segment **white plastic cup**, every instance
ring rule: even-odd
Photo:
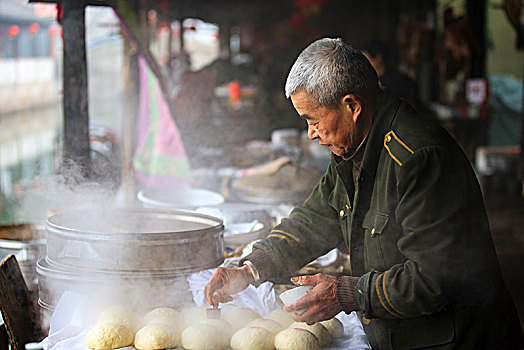
[[[296,287],[280,294],[279,296],[283,303],[287,306],[292,304],[298,300],[303,297],[312,289],[313,289],[313,286],[307,285],[309,286],[302,286]],[[301,314],[307,310],[303,309],[301,310],[296,311],[297,314]]]

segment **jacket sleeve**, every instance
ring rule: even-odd
[[[288,281],[291,274],[313,260],[339,245],[343,240],[340,224],[337,219],[337,210],[329,205],[329,201],[336,175],[333,159],[328,169],[305,202],[293,209],[289,217],[271,230],[266,238],[254,245],[254,253],[261,257],[255,252],[258,248],[264,252],[263,256],[269,258],[273,267],[271,276],[262,276],[260,278],[278,282]],[[262,266],[256,265],[264,259],[251,259],[249,255],[245,260],[251,260],[260,271],[267,270]]]
[[[467,159],[460,151],[441,147],[428,147],[417,150],[401,167],[397,167],[397,181],[396,186],[398,203],[395,212],[396,221],[402,227],[402,232],[396,243],[399,250],[406,259],[405,263],[395,265],[385,271],[372,271],[361,277],[357,285],[357,301],[367,318],[406,318],[435,313],[450,306],[465,307],[489,300],[492,296],[491,292],[499,281],[491,280],[499,274],[495,271],[497,264],[479,186],[473,171]]]

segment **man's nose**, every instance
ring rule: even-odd
[[[318,138],[319,136],[314,126],[308,126],[308,137],[310,140],[314,140]]]

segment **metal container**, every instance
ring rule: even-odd
[[[92,271],[164,273],[170,275],[186,274],[218,266],[223,262],[223,223],[221,219],[193,212],[177,211],[164,211],[157,209],[131,209],[94,210],[81,210],[57,213],[48,218],[46,227],[48,232],[46,261],[49,265],[68,270]]]
[[[108,302],[133,305],[139,304],[144,305],[148,304],[150,308],[168,305],[177,305],[192,302],[192,295],[189,290],[189,286],[184,276],[174,275],[170,273],[148,272],[128,272],[106,271],[102,272],[74,270],[58,267],[51,265],[44,259],[40,259],[37,263],[36,269],[39,277],[39,296],[38,303],[50,316],[61,297],[66,292],[88,297],[94,304]]]
[[[0,257],[3,258],[10,254],[15,255],[20,267],[23,276],[29,290],[37,290],[38,286],[37,278],[37,274],[35,269],[37,260],[45,255],[46,235],[44,228],[37,225],[26,223],[20,223],[18,224],[12,224],[0,225]]]

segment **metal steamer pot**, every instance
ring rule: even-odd
[[[14,254],[18,262],[25,281],[30,291],[36,291],[38,288],[36,269],[37,260],[41,258],[45,255],[46,238],[46,233],[43,226],[27,223],[19,223],[15,224],[10,224],[0,225],[0,256],[3,258],[10,254]]]
[[[40,287],[39,304],[47,309],[53,308],[64,290],[87,294],[100,294],[115,293],[130,296],[135,290],[143,299],[145,289],[150,296],[152,291],[166,298],[180,298],[175,294],[188,293],[188,287],[184,277],[189,274],[220,265],[223,261],[223,237],[224,227],[221,219],[206,215],[185,211],[125,208],[106,210],[81,210],[57,213],[48,218],[46,227],[48,234],[46,257],[38,261],[37,268]]]

